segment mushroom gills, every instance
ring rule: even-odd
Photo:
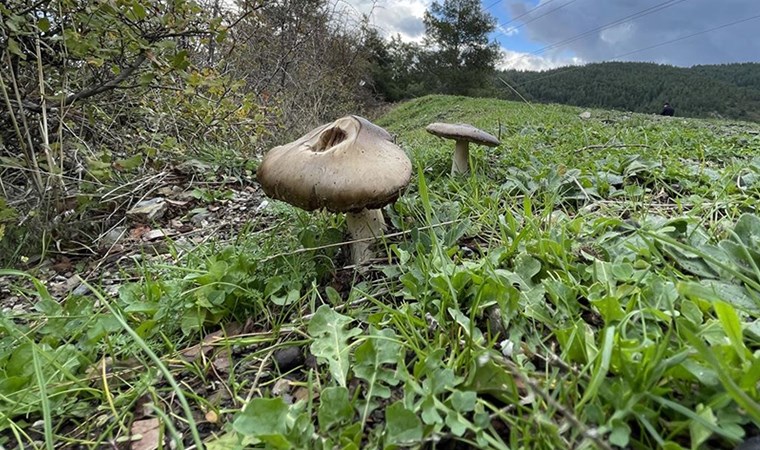
[[[381,209],[365,209],[358,212],[350,212],[346,214],[346,223],[352,241],[358,241],[351,243],[351,256],[352,264],[357,265],[372,259],[374,253],[371,249],[374,239],[380,237],[386,229],[386,224]]]
[[[348,137],[344,130],[336,126],[326,129],[321,135],[317,144],[314,148],[314,152],[323,152],[330,149],[336,145],[344,141]]]

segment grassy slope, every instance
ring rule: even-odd
[[[59,306],[27,292],[39,304],[37,312],[2,321],[0,359],[2,365],[0,445],[41,440],[46,431],[55,442],[94,446],[125,435],[146,413],[135,405],[151,398],[178,431],[161,424],[167,436],[192,436],[175,393],[136,343],[143,339],[180,383],[201,435],[212,448],[235,448],[242,443],[265,442],[276,448],[372,448],[402,444],[467,448],[586,448],[615,446],[637,448],[730,448],[760,423],[758,403],[760,312],[760,220],[752,214],[760,192],[760,126],[596,111],[588,121],[577,117],[582,109],[563,106],[537,106],[492,100],[433,96],[402,104],[376,122],[395,134],[422,175],[387,213],[394,233],[380,249],[391,256],[363,273],[341,268],[340,218],[322,213],[307,214],[274,201],[237,241],[200,246],[176,257],[178,267],[146,263],[139,282],[126,286],[112,304],[138,332],[139,338],[125,334],[108,310],[86,298],[71,298]],[[469,122],[503,138],[497,149],[472,148],[473,176],[454,179],[448,176],[453,144],[428,135],[423,128],[432,121]],[[283,348],[309,349],[316,357],[284,377],[271,363]],[[192,359],[178,352],[200,341],[199,319],[210,333],[225,324],[229,337],[214,337],[214,351]],[[130,363],[109,368],[109,375],[91,369],[102,355]],[[231,322],[247,322],[243,335]],[[47,364],[24,365],[33,356]],[[40,385],[49,395],[41,401]]]

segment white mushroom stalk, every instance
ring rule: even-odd
[[[351,247],[351,262],[359,266],[373,257],[372,246],[373,240],[382,235],[385,229],[385,222],[380,208],[395,201],[410,182],[412,169],[411,162],[403,150],[394,144],[392,136],[385,130],[358,116],[346,116],[332,123],[318,127],[296,141],[271,149],[265,156],[257,171],[257,178],[267,196],[284,201],[308,211],[322,209],[337,213],[347,213],[346,221],[350,240],[355,241]]]
[[[467,174],[469,171],[469,141],[465,140],[457,140],[455,147],[455,152],[453,158],[451,172],[452,175],[463,174]]]
[[[351,260],[353,264],[357,265],[368,261],[374,258],[373,241],[383,235],[386,229],[386,225],[381,209],[365,209],[358,212],[350,212],[346,214],[346,222],[349,234],[351,238]]]

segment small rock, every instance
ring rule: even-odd
[[[286,347],[286,348],[275,351],[273,357],[275,364],[281,373],[288,372],[304,364],[305,359],[300,347]]]
[[[111,247],[122,239],[127,235],[127,227],[115,227],[108,232],[100,238],[100,242],[103,247]]]
[[[139,202],[131,209],[127,213],[128,216],[136,220],[143,221],[151,221],[162,217],[166,210],[167,205],[165,199],[162,197],[158,197],[151,199]]]
[[[585,111],[579,114],[579,118],[586,120],[591,118],[591,114],[589,111]]]
[[[175,185],[171,185],[173,186],[165,186],[160,188],[157,192],[161,195],[166,197],[170,196],[174,194],[178,194],[182,191],[180,187]]]
[[[205,211],[204,212],[200,212],[194,215],[190,218],[190,222],[196,227],[200,228],[207,224],[211,214]]]
[[[735,450],[760,450],[760,436],[756,436],[746,440],[737,446]]]
[[[143,240],[150,241],[165,237],[174,234],[170,231],[159,229],[151,230],[143,235]]]
[[[74,289],[73,294],[77,296],[83,296],[87,295],[90,291],[89,287],[88,287],[84,284],[80,284]]]

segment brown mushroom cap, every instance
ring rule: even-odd
[[[379,208],[396,200],[411,179],[412,165],[404,151],[392,142],[392,136],[384,129],[359,116],[346,116],[331,123],[318,127],[294,142],[271,149],[265,156],[257,171],[257,179],[267,195],[307,210],[323,208],[333,212],[349,212]]]
[[[501,144],[497,138],[486,132],[470,125],[464,124],[432,123],[426,127],[426,131],[439,137],[453,139],[460,141],[466,141],[491,147],[495,147]]]

